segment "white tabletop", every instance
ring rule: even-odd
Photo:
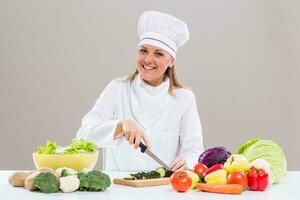
[[[61,193],[63,192],[47,194],[39,192],[31,192],[21,187],[12,187],[8,182],[8,177],[15,171],[0,171],[0,200],[8,199],[37,200],[42,200],[46,199],[49,200],[54,199],[65,200],[94,200],[92,199],[102,200],[106,199],[113,200],[136,200],[134,199],[142,200],[156,200],[160,199],[167,200],[204,200],[216,199],[221,200],[226,199],[235,200],[239,199],[264,200],[272,200],[276,199],[281,200],[287,199],[288,200],[300,199],[300,171],[289,171],[287,176],[283,178],[281,183],[273,185],[264,192],[245,191],[240,195],[231,195],[207,193],[196,190],[190,190],[184,193],[179,193],[173,190],[170,185],[140,188],[130,187],[113,184],[104,192],[83,192],[77,191],[73,193]],[[111,172],[106,172],[112,178],[125,176],[129,173]]]

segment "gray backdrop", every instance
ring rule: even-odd
[[[187,86],[192,88],[197,98],[198,108],[202,123],[205,148],[221,144],[234,152],[238,146],[249,139],[259,137],[276,141],[284,150],[287,157],[289,170],[300,170],[299,154],[300,68],[299,54],[300,50],[300,1],[294,0],[257,0],[233,1],[200,0],[194,1],[154,0],[148,1],[136,0],[132,1],[68,0],[0,0],[0,125],[1,143],[0,148],[1,156],[0,169],[29,169],[34,168],[31,155],[39,144],[44,144],[49,138],[62,145],[68,144],[77,132],[82,118],[89,110],[107,83],[114,78],[125,75],[134,70],[137,41],[136,25],[139,15],[146,10],[157,10],[175,15],[188,23],[192,39],[177,53],[177,69],[179,79]],[[97,166],[101,168],[101,158]]]

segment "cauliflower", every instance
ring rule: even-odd
[[[72,175],[68,176],[62,177],[59,179],[59,184],[60,184],[59,188],[64,192],[66,193],[70,192],[74,192],[75,191],[79,188],[80,182],[79,177],[78,179],[77,175]]]
[[[68,176],[72,176],[77,174],[77,171],[71,168],[63,167],[56,169],[55,174],[58,178]]]
[[[251,161],[251,167],[254,167],[258,169],[264,169],[268,174],[270,171],[270,164],[265,160],[261,158],[257,158],[259,159],[255,159],[252,163]]]

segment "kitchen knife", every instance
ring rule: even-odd
[[[166,169],[172,171],[172,169],[165,163],[160,159],[152,152],[148,149],[146,145],[141,142],[140,141],[140,145],[139,145],[141,149],[141,152],[144,153],[145,153],[158,163]]]

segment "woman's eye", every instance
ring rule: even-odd
[[[138,50],[142,53],[145,53],[148,52],[144,49],[143,49]]]
[[[163,56],[163,53],[157,52],[154,54],[159,57]]]

